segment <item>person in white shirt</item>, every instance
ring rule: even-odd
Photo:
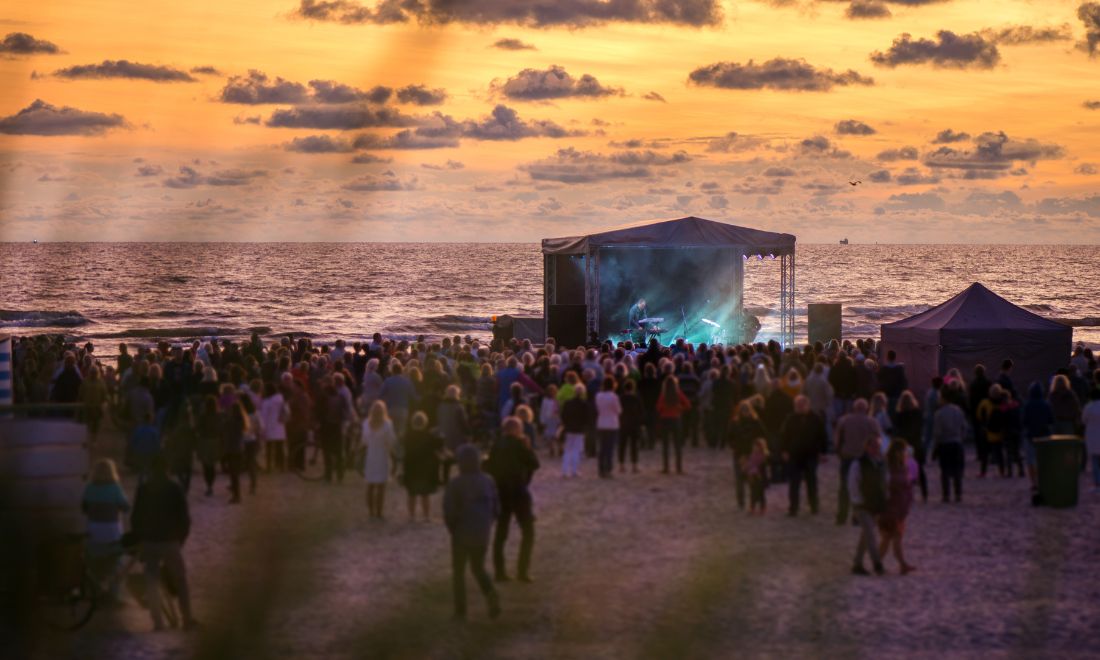
[[[1091,467],[1094,485],[1093,492],[1100,493],[1100,388],[1094,388],[1090,394],[1090,402],[1082,409],[1082,421],[1085,427],[1085,438],[1087,450],[1091,458]]]
[[[258,408],[265,447],[267,472],[271,472],[275,470],[284,471],[286,467],[286,432],[285,425],[288,415],[284,398],[274,383],[267,383],[264,387],[264,396]]]
[[[595,397],[595,405],[597,413],[596,429],[599,439],[598,469],[600,478],[611,478],[614,464],[613,460],[619,433],[622,409],[619,397],[615,392],[616,384],[614,379],[609,376],[603,379],[601,390]]]

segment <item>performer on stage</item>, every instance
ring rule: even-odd
[[[646,302],[644,298],[640,298],[634,305],[630,307],[628,314],[628,326],[631,331],[633,341],[637,344],[645,343],[646,325],[640,320],[647,318]]]

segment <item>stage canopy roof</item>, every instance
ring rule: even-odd
[[[637,223],[583,236],[543,239],[541,251],[545,254],[576,255],[587,254],[590,250],[605,247],[638,247],[661,248],[697,247],[721,247],[738,248],[742,254],[751,255],[759,254],[780,256],[794,254],[796,238],[789,234],[765,231],[713,221],[692,216],[673,220]]]

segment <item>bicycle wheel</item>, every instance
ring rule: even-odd
[[[43,619],[49,627],[58,630],[76,630],[86,624],[93,616],[96,606],[96,588],[93,578],[85,572],[81,577],[80,583],[72,588],[45,598],[41,605],[41,612]]]
[[[314,443],[307,442],[294,445],[290,449],[290,462],[296,475],[307,481],[318,481],[324,478],[324,460],[319,446]]]

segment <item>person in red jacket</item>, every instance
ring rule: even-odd
[[[658,434],[661,440],[662,446],[663,467],[662,474],[669,474],[669,442],[673,443],[675,452],[676,472],[682,475],[682,451],[684,439],[682,417],[691,407],[690,402],[680,389],[677,378],[670,375],[665,379],[656,407],[658,419]]]

